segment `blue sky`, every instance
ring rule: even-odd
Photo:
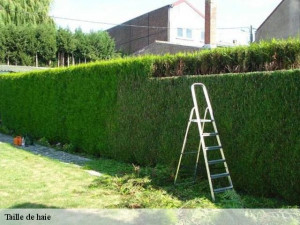
[[[121,23],[138,16],[176,1],[177,0],[95,0],[54,0],[50,14],[54,16],[71,18],[83,20],[96,21],[117,24]],[[243,27],[252,25],[257,29],[260,25],[282,0],[216,0],[218,8],[217,27],[221,28],[234,27]],[[81,27],[86,32],[93,30],[105,30],[112,26],[101,24],[96,24],[79,22],[56,19],[56,24],[62,27],[69,27],[72,31],[77,27]],[[194,6],[204,13],[204,4],[205,0],[189,0]],[[248,38],[247,30],[236,29],[235,31]],[[228,35],[235,33],[228,29]]]

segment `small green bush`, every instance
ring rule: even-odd
[[[64,144],[62,148],[63,151],[70,152],[71,153],[75,151],[75,149],[73,145],[71,144]]]
[[[37,139],[37,143],[44,146],[49,147],[51,146],[48,140],[46,139],[48,138],[43,137],[44,138],[40,138],[38,141]]]

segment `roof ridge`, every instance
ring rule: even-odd
[[[193,5],[188,1],[186,0],[179,0],[170,5],[173,7],[177,6],[183,3],[186,3],[188,5],[197,13],[202,17],[205,18],[205,15],[202,13]]]
[[[261,24],[257,29],[258,31],[268,20],[277,10],[283,3],[284,2],[286,1],[284,0],[282,0],[277,6],[268,16]]]

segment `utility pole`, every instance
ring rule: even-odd
[[[254,39],[253,41],[253,27],[254,26],[250,25],[250,30],[249,28],[250,36],[250,44],[253,43]]]

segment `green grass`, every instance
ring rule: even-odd
[[[14,147],[8,144],[0,143],[0,175],[1,179],[0,186],[0,208],[178,208],[182,207],[187,208],[237,208],[246,207],[255,208],[259,207],[264,208],[280,208],[294,207],[274,199],[256,198],[231,192],[220,195],[216,203],[211,202],[209,192],[207,181],[204,180],[192,185],[179,185],[175,187],[172,185],[173,177],[169,175],[170,171],[165,168],[146,168],[134,169],[133,165],[117,162],[112,160],[102,159],[89,162],[84,168],[79,167],[75,165],[62,163],[61,162],[32,154]],[[86,172],[87,169],[91,169],[101,172],[104,176],[98,177],[92,176]]]

